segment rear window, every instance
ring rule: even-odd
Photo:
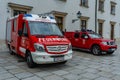
[[[10,42],[11,38],[11,27],[12,25],[10,20],[8,23],[7,21],[7,25],[6,34],[6,40]]]

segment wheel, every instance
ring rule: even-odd
[[[28,50],[26,57],[27,64],[29,68],[34,68],[36,65],[33,61],[32,57],[30,52]]]
[[[64,64],[68,61],[64,61],[63,62],[59,62],[60,64]]]
[[[8,45],[9,52],[12,56],[14,53],[11,49],[10,45]]]
[[[98,45],[94,45],[92,48],[91,52],[95,55],[97,55],[101,54],[101,51],[99,46]]]
[[[112,54],[114,53],[112,52],[106,52],[111,55]]]

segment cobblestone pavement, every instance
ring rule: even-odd
[[[7,49],[6,48],[2,48],[1,50],[0,48],[0,80],[120,80],[120,49],[119,49],[112,55],[107,55],[95,56],[91,54],[86,52],[82,52],[78,50],[77,51],[75,50],[73,55],[73,59],[68,61],[66,64],[58,64],[44,65],[40,65],[35,68],[31,69],[27,67],[26,63],[23,59],[19,57],[14,55],[10,55]]]

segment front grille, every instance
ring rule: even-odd
[[[109,45],[115,45],[115,42],[113,41],[109,42],[106,43]]]
[[[46,47],[48,52],[57,52],[55,53],[63,52],[67,51],[68,47],[68,45],[58,45],[54,46],[48,46]]]

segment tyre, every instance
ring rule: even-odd
[[[100,46],[96,45],[94,45],[91,50],[91,52],[95,55],[100,55],[101,53]]]
[[[26,57],[27,64],[29,68],[34,68],[36,65],[33,61],[32,57],[30,52],[28,50]]]
[[[107,52],[107,54],[113,54],[115,52]]]
[[[12,56],[14,53],[11,48],[9,44],[8,46],[9,52]]]
[[[68,61],[62,61],[64,62],[59,62],[59,64],[64,64]]]

